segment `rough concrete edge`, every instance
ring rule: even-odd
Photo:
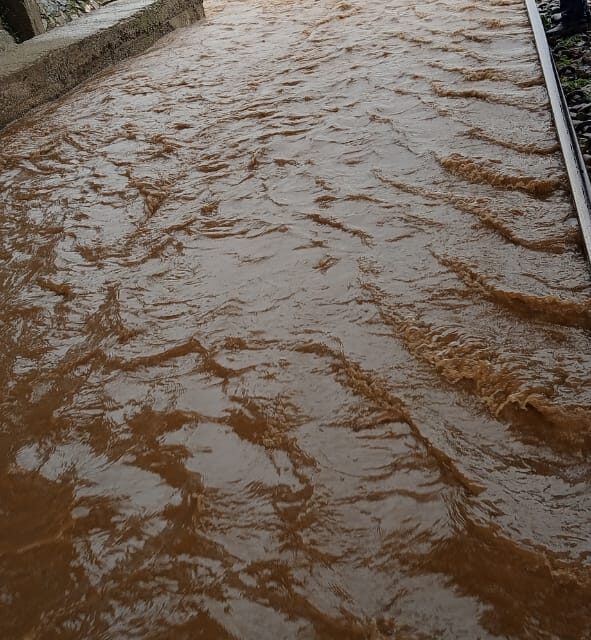
[[[153,44],[161,37],[177,28],[188,25],[204,17],[202,0],[156,0],[153,4],[138,10],[134,14],[80,40],[40,56],[34,63],[7,76],[3,81],[0,91],[0,129],[35,108],[62,95],[83,81],[114,63],[142,52]]]

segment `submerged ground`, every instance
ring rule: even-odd
[[[591,631],[590,366],[591,288],[524,5],[510,0],[429,0],[415,7],[395,0],[368,2],[250,0],[209,4],[207,21],[172,35],[148,53],[117,67],[0,133],[0,341],[0,636],[4,638],[585,638]]]

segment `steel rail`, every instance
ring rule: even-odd
[[[535,0],[525,0],[538,54],[542,68],[558,138],[564,159],[576,210],[582,234],[585,251],[588,259],[591,263],[591,186],[583,158],[557,71],[549,46],[544,27]]]

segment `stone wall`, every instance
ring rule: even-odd
[[[43,27],[45,31],[64,24],[68,22],[74,18],[89,12],[103,4],[106,4],[113,0],[35,0],[40,10]]]

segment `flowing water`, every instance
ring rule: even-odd
[[[208,20],[172,34],[147,53],[116,67],[0,133],[0,385],[0,637],[7,640],[128,638],[381,639],[591,638],[591,288],[524,5],[514,0],[427,0],[414,6],[399,0],[219,0],[206,5]]]

